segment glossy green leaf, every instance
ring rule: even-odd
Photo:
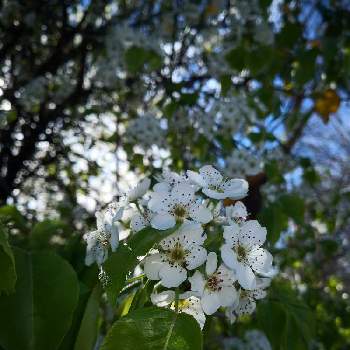
[[[78,300],[79,286],[75,272],[67,262],[58,256],[51,253],[28,253],[21,250],[14,249],[17,275],[16,290],[14,294],[0,297],[0,346],[7,350],[56,350],[68,330],[72,320],[72,316]]]
[[[97,265],[86,267],[79,273],[80,291],[78,304],[74,312],[73,319],[70,327],[59,347],[59,350],[70,350],[75,349],[76,346],[85,346],[86,350],[92,349],[97,336],[99,317],[99,304],[101,293],[101,288],[98,279],[98,270]]]
[[[267,228],[267,240],[273,244],[277,242],[282,232],[287,229],[288,225],[288,218],[279,203],[272,203],[267,207],[263,209],[259,215],[259,219],[262,225]]]
[[[183,313],[177,314],[170,310],[153,307],[140,309],[129,314],[114,324],[108,333],[100,350],[113,350],[115,349],[122,350],[198,350],[202,349],[202,334],[198,324],[193,317]]]
[[[30,243],[32,248],[39,249],[43,249],[49,247],[51,239],[55,235],[59,235],[65,232],[68,228],[66,224],[59,220],[45,220],[38,223],[33,227],[31,234],[31,238]]]
[[[296,223],[301,224],[304,222],[305,204],[303,199],[297,195],[295,194],[287,194],[282,196],[281,196],[279,200],[283,209],[284,213],[294,220]]]
[[[123,245],[119,246],[116,252],[112,253],[103,266],[107,278],[105,286],[108,298],[112,305],[114,305],[118,295],[125,283],[127,277],[135,268],[139,262],[139,257],[145,256],[150,249],[157,243],[175,230],[176,228],[163,231],[157,230],[149,227],[142,230],[137,233],[128,241],[128,245]]]
[[[15,287],[17,276],[16,277],[15,263],[13,253],[11,248],[8,243],[7,234],[5,230],[0,223],[0,276],[1,274],[0,283],[0,296],[3,292],[7,294],[13,292]]]
[[[17,228],[24,231],[27,229],[26,222],[25,218],[23,216],[15,206],[10,205],[7,205],[0,207],[0,217],[1,221],[5,224],[11,224]]]
[[[258,310],[257,315],[259,324],[261,328],[265,332],[273,346],[273,350],[305,350],[309,349],[309,345],[314,336],[315,328],[313,312],[297,297],[296,293],[292,290],[288,284],[284,283],[275,283],[271,288],[268,298],[258,304]]]
[[[86,307],[81,323],[74,347],[74,350],[93,350],[97,337],[98,330],[99,312],[99,301],[101,293],[99,286],[96,286],[92,292],[87,303]]]

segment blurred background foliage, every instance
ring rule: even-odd
[[[78,276],[80,287],[78,306],[59,349],[92,349],[97,338],[102,337],[111,321],[129,312],[131,300],[121,298],[117,310],[97,301],[100,294],[96,269],[84,267],[84,246],[81,236],[95,224],[94,213],[132,186],[139,177],[157,175],[163,166],[178,171],[213,164],[230,177],[246,177],[251,185],[249,195],[245,200],[252,218],[258,217],[267,228],[269,245],[280,271],[266,300],[261,302],[255,315],[243,319],[231,326],[218,316],[205,328],[205,349],[231,349],[226,341],[231,337],[243,337],[245,330],[256,328],[264,331],[274,349],[325,349],[338,350],[350,348],[350,269],[349,265],[350,205],[350,3],[346,0],[303,0],[111,1],[12,1],[2,1],[0,9],[0,217],[3,227],[0,236],[0,270],[9,274],[0,284],[0,291],[9,291],[15,287],[9,268],[13,257],[8,244],[33,252],[53,251],[68,261]],[[86,312],[95,314],[96,323],[86,324]]]

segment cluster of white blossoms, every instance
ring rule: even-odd
[[[250,330],[245,332],[243,340],[235,337],[225,338],[223,342],[223,346],[224,350],[233,350],[231,349],[240,350],[272,350],[271,345],[265,334],[258,330]]]
[[[149,113],[145,113],[137,118],[130,121],[126,129],[125,135],[125,139],[127,143],[131,143],[139,146],[146,150],[151,148],[153,144],[161,147],[165,147],[165,131],[160,124],[160,120],[153,115]]]
[[[245,149],[235,149],[230,156],[225,159],[225,165],[223,168],[224,173],[228,176],[235,176],[240,177],[253,176],[263,171],[264,163],[263,158],[258,155],[251,152]]]
[[[150,191],[151,179],[145,178],[118,203],[110,205],[107,210],[97,215],[97,230],[86,235],[87,247],[86,263],[90,264],[94,261],[101,265],[107,257],[109,245],[114,252],[118,244],[118,228],[125,209],[131,207],[133,211],[129,225],[133,235],[147,227],[153,228],[149,232],[156,230],[164,231],[164,238],[154,246],[141,263],[145,276],[156,283],[150,300],[157,306],[170,308],[192,315],[203,328],[207,314],[211,315],[221,309],[232,322],[240,315],[253,313],[257,301],[266,295],[266,289],[275,273],[271,254],[262,247],[266,239],[266,229],[255,220],[250,220],[246,207],[240,200],[248,194],[248,182],[243,179],[228,179],[223,177],[219,171],[210,165],[205,165],[197,172],[188,170],[185,174],[178,174],[165,169]],[[220,249],[211,247],[220,245]]]

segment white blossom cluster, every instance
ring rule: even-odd
[[[264,163],[262,157],[259,157],[259,155],[254,155],[246,149],[235,149],[230,156],[225,159],[225,165],[223,169],[225,174],[228,176],[236,177],[240,177],[253,176],[263,171]]]
[[[127,126],[125,133],[125,138],[126,142],[132,144],[137,145],[146,150],[152,147],[152,145],[156,145],[160,147],[165,147],[165,130],[161,128],[160,120],[150,113],[146,113],[141,115],[135,119],[131,120]]]
[[[197,172],[188,170],[185,174],[178,174],[165,169],[150,191],[150,179],[145,178],[120,201],[109,206],[106,211],[97,214],[97,230],[86,234],[87,248],[86,264],[91,264],[94,260],[100,265],[106,260],[109,248],[115,252],[119,242],[118,233],[124,210],[132,208],[130,228],[134,234],[147,227],[162,231],[173,229],[149,253],[140,263],[148,280],[157,281],[150,300],[158,306],[174,308],[181,312],[185,312],[195,317],[202,328],[207,315],[212,315],[221,307],[232,323],[239,315],[253,313],[257,299],[265,297],[267,288],[275,272],[272,262],[272,255],[262,247],[266,239],[266,229],[255,220],[249,220],[247,210],[243,203],[238,201],[248,194],[248,184],[245,179],[225,179],[219,171],[210,165],[205,165]],[[222,245],[218,251],[207,251],[211,248],[207,240],[209,232],[216,232],[214,238]],[[236,204],[226,206],[227,200]]]
[[[272,348],[270,343],[265,334],[258,330],[249,330],[244,334],[244,338],[240,339],[235,337],[229,338],[224,339],[223,343],[224,347],[224,350],[271,350]]]

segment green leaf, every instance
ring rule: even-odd
[[[15,287],[17,276],[16,277],[15,262],[13,253],[8,243],[7,234],[5,230],[0,223],[0,276],[1,274],[0,283],[0,296],[3,291],[7,294],[13,292]]]
[[[309,343],[314,336],[315,328],[314,319],[312,311],[298,298],[296,294],[287,283],[274,283],[271,288],[268,299],[259,303],[257,315],[259,324],[261,328],[267,335],[274,349],[283,350],[305,350],[309,349]]]
[[[163,231],[157,230],[149,227],[140,231],[133,236],[132,236],[127,245],[123,245],[119,246],[116,252],[112,253],[103,266],[104,270],[107,275],[107,282],[105,287],[109,301],[113,305],[115,305],[118,295],[125,283],[127,277],[135,268],[139,263],[138,257],[145,256],[152,247],[161,240],[176,230],[176,227]]]
[[[72,350],[79,346],[77,349],[81,349],[81,346],[85,346],[86,350],[93,348],[93,345],[96,339],[98,327],[97,323],[99,322],[99,298],[101,294],[101,289],[98,280],[98,266],[93,265],[85,268],[79,273],[80,289],[78,304],[74,312],[73,319],[70,328],[60,345],[59,350]]]
[[[14,249],[16,265],[17,277],[16,290],[14,294],[0,297],[0,346],[7,350],[53,350],[57,349],[71,323],[73,313],[78,300],[79,287],[75,272],[67,262],[55,254],[49,253],[28,253],[19,249]]]
[[[134,46],[130,48],[125,52],[125,58],[124,56],[125,61],[128,71],[132,73],[136,73],[141,71],[147,58],[147,52],[142,48],[136,47]]]
[[[46,248],[50,246],[50,241],[54,235],[60,235],[63,233],[68,231],[68,228],[66,224],[59,220],[44,220],[44,221],[37,223],[33,228],[31,233],[31,237],[30,244],[32,248],[38,249],[42,249]]]
[[[277,242],[282,232],[287,229],[288,225],[288,218],[285,214],[282,208],[278,202],[276,202],[271,204],[267,207],[263,209],[259,215],[259,219],[261,222],[261,224],[267,228],[267,240],[273,244]]]
[[[198,324],[193,317],[183,313],[177,314],[170,310],[153,307],[140,309],[129,314],[114,324],[108,333],[100,350],[113,350],[115,349],[122,350],[198,350],[202,349],[202,334]]]
[[[282,196],[281,196],[279,200],[283,209],[284,213],[294,220],[296,223],[301,224],[304,222],[305,206],[304,200],[302,198],[295,194],[287,194]]]
[[[96,286],[91,294],[87,303],[85,311],[83,316],[78,334],[75,343],[74,350],[92,350],[96,342],[98,330],[99,312],[99,303],[101,291],[99,287],[100,286]]]
[[[17,228],[21,230],[25,231],[27,227],[26,225],[26,221],[22,214],[21,214],[15,206],[10,205],[6,205],[1,207],[0,208],[0,218],[3,223],[7,224],[11,223],[12,224]]]

